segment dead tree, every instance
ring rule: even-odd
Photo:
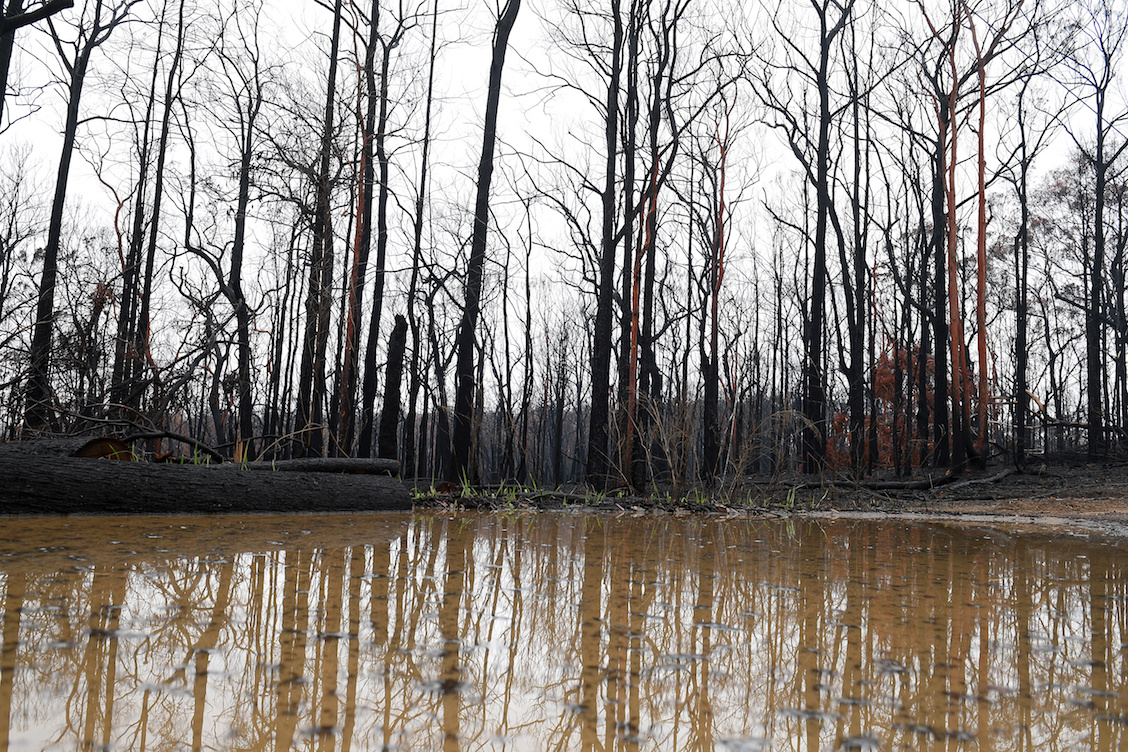
[[[521,0],[507,0],[495,27],[488,87],[481,155],[478,168],[477,191],[470,257],[467,269],[464,308],[458,332],[453,440],[454,461],[452,478],[471,477],[472,426],[476,394],[475,366],[476,332],[480,310],[480,301],[488,232],[490,187],[494,166],[494,155],[502,76],[509,38],[520,8]]]

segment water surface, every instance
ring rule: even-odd
[[[3,519],[0,523],[0,602],[3,620],[0,665],[0,750],[729,750],[1128,750],[1128,550],[1121,543],[1075,535],[918,522],[747,520],[662,516],[384,514],[353,516]]]

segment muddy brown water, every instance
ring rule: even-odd
[[[729,750],[1124,750],[1128,748],[1128,559],[1125,541],[1052,531],[917,521],[721,519],[671,516],[491,515],[426,513],[310,516],[0,519],[0,601],[3,611],[0,675],[0,750]]]

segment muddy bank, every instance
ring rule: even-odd
[[[759,515],[791,514],[936,517],[1049,523],[1057,519],[1119,532],[1128,531],[1128,462],[1087,463],[1076,458],[1018,468],[998,463],[982,473],[924,474],[905,479],[881,474],[858,481],[844,476],[815,478],[799,475],[772,478],[754,477],[712,491],[661,489],[643,496],[623,490],[598,495],[583,487],[548,489],[512,487],[462,488],[449,484],[405,484],[393,476],[398,467],[393,460],[293,460],[276,463],[180,465],[115,460],[99,445],[102,459],[71,455],[91,450],[91,439],[67,439],[0,444],[0,514],[177,514],[406,511],[413,509],[507,511],[569,511],[640,514],[645,513]]]
[[[685,493],[663,492],[642,496],[621,491],[597,495],[580,488],[557,490],[507,488],[435,490],[425,486],[417,486],[415,507],[472,509],[496,511],[519,510],[539,511],[578,510],[620,513],[657,512],[679,514],[774,515],[784,514],[841,515],[965,519],[970,522],[988,520],[1069,525],[1074,522],[1128,536],[1128,463],[1114,462],[1091,464],[1078,462],[1033,466],[1023,470],[999,466],[975,473],[922,475],[906,480],[882,475],[860,481],[843,478],[826,479],[821,482],[802,476],[748,481],[709,495],[698,490]]]

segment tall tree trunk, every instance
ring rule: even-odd
[[[378,105],[375,65],[376,46],[379,42],[379,4],[373,1],[369,18],[369,33],[364,64],[361,71],[366,107],[361,126],[361,150],[353,257],[349,270],[347,298],[345,314],[345,334],[338,396],[340,410],[338,415],[341,449],[345,454],[353,451],[355,427],[355,406],[362,312],[367,268],[371,245],[371,229],[372,197],[375,184],[374,153],[373,142],[376,130],[375,123]],[[360,456],[369,456],[362,446],[359,450]]]
[[[416,306],[422,262],[422,241],[430,157],[433,91],[436,55],[438,0],[435,1],[432,11],[432,29],[428,62],[427,96],[424,113],[424,127],[419,180],[414,210],[412,264],[407,297],[408,319],[411,336],[411,354],[409,370],[409,390],[404,442],[404,464],[402,471],[403,477],[416,477],[417,443],[426,436],[419,430],[417,439],[416,417],[417,403],[423,375],[421,361],[422,340]]]
[[[854,19],[850,19],[848,44],[853,66],[847,76],[850,99],[850,120],[853,170],[851,184],[847,189],[852,221],[852,247],[848,249],[844,234],[836,226],[846,312],[849,360],[845,370],[848,384],[849,430],[851,469],[859,477],[865,473],[867,364],[866,338],[869,303],[867,289],[869,272],[866,260],[866,250],[868,243],[868,224],[871,213],[869,190],[870,133],[868,119],[863,122],[863,110],[868,118],[869,109],[861,69],[868,69],[873,61],[862,61],[859,55]]]
[[[379,182],[377,208],[377,249],[373,287],[373,301],[367,339],[364,379],[362,389],[361,422],[359,441],[359,452],[362,457],[371,456],[374,425],[375,395],[377,386],[378,362],[377,356],[384,295],[384,283],[388,236],[388,214],[390,167],[387,151],[387,136],[389,105],[389,74],[392,50],[398,45],[403,30],[402,25],[383,46],[378,120],[375,135],[375,159],[379,167]],[[374,13],[378,3],[374,2]],[[371,215],[371,205],[367,211]]]
[[[330,162],[334,123],[337,69],[342,9],[342,0],[336,0],[334,6],[327,88],[317,182],[309,281],[305,309],[305,320],[297,405],[300,455],[315,456],[323,453],[323,408],[325,389],[325,364],[329,327],[330,302],[329,295],[333,274],[331,209]]]
[[[144,271],[140,280],[141,288],[137,317],[133,332],[135,340],[132,354],[133,358],[126,361],[126,381],[137,383],[146,365],[151,365],[150,344],[150,310],[157,243],[160,233],[160,224],[172,110],[178,95],[178,78],[183,55],[186,30],[185,19],[185,1],[181,0],[178,13],[176,44],[165,86],[160,134],[157,147],[157,162],[153,178],[153,193]],[[140,404],[141,393],[130,397],[131,404]],[[128,370],[132,366],[132,372]]]
[[[1096,99],[1096,137],[1094,167],[1095,171],[1095,202],[1093,259],[1090,266],[1089,295],[1085,312],[1087,409],[1088,413],[1089,457],[1096,458],[1104,456],[1106,449],[1102,408],[1102,387],[1104,380],[1104,369],[1102,359],[1103,328],[1101,324],[1103,315],[1102,296],[1104,289],[1105,233],[1104,216],[1108,166],[1105,157],[1105,122],[1104,115],[1105,97],[1103,91],[1098,91]]]
[[[708,355],[702,358],[707,367],[703,369],[704,392],[703,421],[704,456],[701,475],[704,480],[712,481],[720,469],[719,389],[720,385],[719,346],[719,302],[725,274],[726,237],[725,232],[725,199],[727,162],[730,135],[728,117],[726,112],[723,136],[718,122],[715,139],[719,150],[717,185],[714,210],[714,235],[709,270],[709,322]]]
[[[976,310],[978,365],[977,435],[974,450],[976,463],[981,462],[988,438],[988,425],[987,421],[989,396],[988,387],[987,326],[986,308],[987,236],[986,154],[985,147],[986,109],[987,90],[986,85],[986,64],[980,46],[973,15],[969,14],[968,21],[976,54],[979,89],[978,154],[977,166],[978,190],[976,289],[977,293]]]
[[[942,101],[939,106],[940,122],[933,159],[932,212],[933,228],[932,245],[934,256],[933,263],[933,309],[932,313],[934,353],[933,386],[933,463],[935,467],[947,467],[950,463],[950,443],[947,370],[948,360],[947,273],[945,199],[944,176],[946,172],[946,162],[948,110]],[[925,395],[923,382],[921,396]],[[925,355],[922,351],[922,368]]]
[[[642,29],[650,4],[639,0],[630,0],[625,34],[626,56],[621,65],[626,79],[624,110],[622,114],[616,113],[616,118],[621,118],[619,126],[622,154],[623,226],[619,233],[623,238],[620,291],[620,328],[618,374],[618,397],[622,439],[618,447],[610,451],[610,455],[631,484],[636,484],[634,461],[637,439],[636,432],[637,420],[638,333],[636,329],[639,303],[638,299],[640,272],[637,266],[646,250],[645,221],[636,236],[635,213],[647,205],[651,192],[649,179],[640,197],[636,195],[636,177],[638,148],[636,132],[639,118],[639,70],[644,65],[639,56]],[[616,17],[612,24],[621,24]]]
[[[597,281],[597,299],[592,348],[592,388],[589,421],[587,461],[587,481],[597,488],[607,488],[611,482],[611,468],[609,447],[610,427],[610,374],[612,350],[611,336],[616,237],[615,232],[619,99],[624,35],[620,14],[620,0],[610,0],[613,28],[610,68],[605,113],[605,134],[606,162],[602,195],[602,227],[599,270]]]
[[[76,44],[74,60],[62,60],[68,74],[67,89],[68,101],[64,124],[62,145],[43,258],[29,357],[29,374],[25,389],[24,416],[24,429],[36,431],[48,428],[51,422],[50,360],[53,337],[55,290],[62,233],[63,218],[69,179],[70,167],[74,152],[79,119],[80,101],[91,56],[123,20],[136,0],[126,0],[113,8],[109,19],[103,19],[103,0],[95,0],[92,27],[88,30],[80,30],[81,38]]]
[[[1014,419],[1015,457],[1016,465],[1020,468],[1025,467],[1026,451],[1030,446],[1032,437],[1027,423],[1030,404],[1028,381],[1028,278],[1029,256],[1029,226],[1030,220],[1028,182],[1029,160],[1026,146],[1024,105],[1020,94],[1018,115],[1021,144],[1019,171],[1018,192],[1020,211],[1020,223],[1015,240],[1016,306],[1015,370],[1016,404]]]
[[[952,383],[952,463],[957,470],[963,467],[967,458],[968,404],[968,381],[965,338],[959,301],[958,270],[958,226],[956,216],[957,201],[956,192],[956,177],[958,136],[956,122],[950,122],[950,153],[947,165],[948,172],[946,190],[946,217],[947,285]],[[949,112],[955,112],[955,92],[954,89],[949,102]]]
[[[227,295],[236,315],[237,358],[236,393],[238,415],[236,441],[236,458],[240,460],[255,460],[257,455],[254,440],[251,348],[250,343],[251,313],[242,286],[242,277],[250,187],[256,125],[262,102],[262,90],[256,71],[255,79],[251,84],[243,128],[234,232],[230,270],[227,286]]]
[[[145,219],[150,159],[152,111],[156,104],[159,66],[154,63],[145,108],[138,157],[138,179],[134,190],[135,197],[129,244],[122,274],[123,279],[117,327],[117,337],[111,379],[111,401],[118,404],[135,403],[133,397],[139,393],[132,384],[132,377],[137,370],[135,363],[136,328],[142,253],[145,242]],[[164,36],[166,3],[159,23],[155,60],[160,61]]]
[[[830,107],[829,65],[835,39],[852,13],[852,1],[839,9],[842,13],[833,27],[828,27],[829,2],[818,8],[820,25],[820,50],[815,79],[818,97],[818,129],[815,161],[816,221],[813,248],[809,319],[804,337],[805,343],[803,409],[805,420],[803,444],[803,466],[806,473],[820,472],[824,466],[827,440],[826,425],[826,381],[823,333],[825,324],[825,297],[827,285],[826,245],[831,208],[830,183],[830,127],[835,116]]]
[[[470,257],[467,271],[466,294],[463,313],[458,333],[456,374],[455,421],[453,436],[454,465],[451,477],[457,478],[471,472],[472,428],[476,391],[474,360],[476,345],[476,332],[486,251],[489,216],[489,194],[493,171],[497,121],[501,89],[501,82],[509,36],[520,8],[521,0],[507,0],[495,28],[486,107],[482,151],[478,169],[477,194]]]

